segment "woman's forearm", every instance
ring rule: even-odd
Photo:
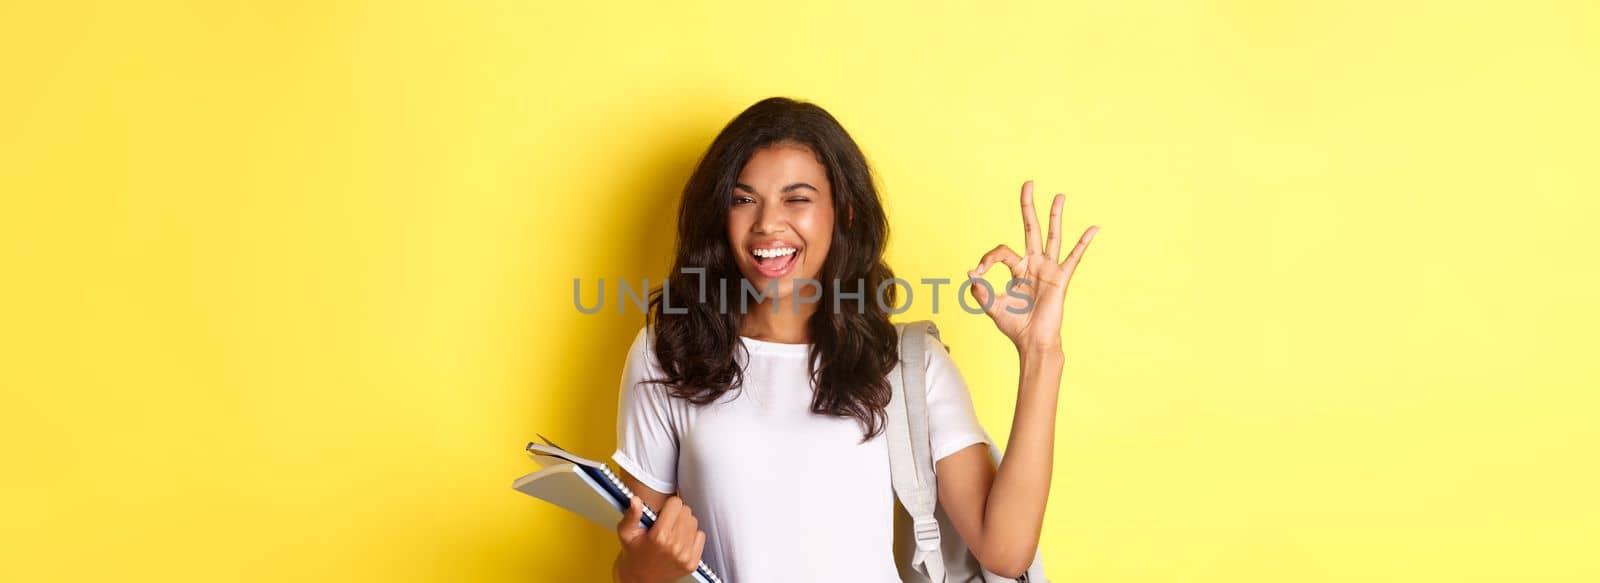
[[[1065,355],[1059,347],[1019,351],[1019,375],[1018,398],[1008,445],[987,498],[984,521],[984,543],[1002,566],[1013,566],[1012,572],[1022,572],[1030,565],[1038,546],[1052,475],[1055,421]]]

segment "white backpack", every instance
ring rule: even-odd
[[[1016,580],[984,570],[961,538],[938,502],[928,426],[924,367],[928,336],[939,339],[938,332],[930,320],[899,324],[899,363],[890,374],[892,397],[887,409],[886,437],[889,445],[893,489],[898,501],[895,524],[895,556],[900,575],[905,583],[1047,583],[1038,550],[1027,572]],[[991,444],[990,454],[998,466],[1002,453]]]

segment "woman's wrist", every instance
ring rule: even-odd
[[[1034,347],[1026,349],[1019,347],[1019,392],[1026,394],[1044,393],[1053,395],[1059,392],[1064,368],[1065,358],[1064,353],[1058,345],[1056,348]]]
[[[1019,356],[1019,360],[1025,364],[1030,363],[1036,363],[1044,365],[1064,365],[1065,356],[1061,343],[1034,342],[1032,343],[1020,343],[1015,346]]]

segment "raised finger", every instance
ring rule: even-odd
[[[1053,200],[1050,215],[1048,237],[1045,253],[1052,260],[1059,259],[1061,232],[1061,221],[1064,204],[1064,195],[1057,193]]]
[[[1069,278],[1071,273],[1080,260],[1092,240],[1099,230],[1099,226],[1090,226],[1080,238],[1078,242],[1068,256],[1062,263],[1063,268],[1067,273]]]
[[[1021,210],[1025,232],[1025,250],[1030,255],[1041,253],[1041,238],[1033,200],[1033,180],[1024,182],[1021,192]]]
[[[977,275],[982,276],[994,262],[1000,262],[1006,264],[1010,270],[1013,277],[1020,277],[1024,271],[1025,266],[1022,257],[1006,245],[1002,244],[996,247],[982,257],[975,271]]]

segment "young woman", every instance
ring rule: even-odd
[[[637,498],[616,530],[622,547],[612,571],[624,583],[666,583],[690,573],[701,560],[732,583],[838,580],[899,583],[892,547],[894,501],[883,425],[891,390],[887,376],[898,359],[897,334],[876,291],[894,276],[882,258],[889,228],[864,155],[835,118],[813,104],[771,97],[746,109],[716,137],[684,188],[671,284],[653,293],[647,321],[630,348],[621,384],[616,461]],[[1017,404],[1007,452],[997,470],[987,450],[990,439],[976,419],[966,384],[943,346],[933,341],[925,362],[930,430],[940,504],[984,568],[1001,575],[1020,576],[1037,550],[1051,477],[1054,424],[1064,357],[1061,342],[1062,303],[1069,278],[1098,227],[1090,227],[1067,256],[1059,254],[1063,195],[1053,199],[1047,238],[1041,239],[1029,181],[1020,192],[1026,249],[1021,255],[1002,244],[985,254],[967,277],[981,277],[995,262],[1007,265],[1014,279],[1028,279],[1009,295],[972,285],[972,296],[1015,347],[1020,361]],[[648,532],[638,525],[641,501],[660,512]],[[882,303],[897,307],[891,284]],[[810,279],[823,285],[793,285]]]

